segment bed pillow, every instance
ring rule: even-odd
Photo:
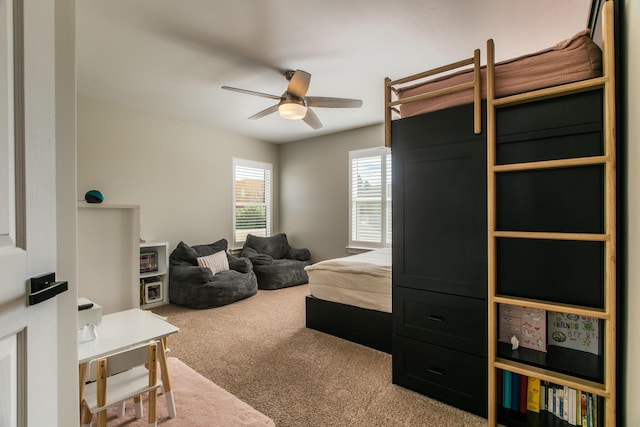
[[[220,251],[210,255],[197,258],[197,262],[199,266],[209,268],[213,274],[223,271],[229,270],[229,265],[226,253],[225,251]]]

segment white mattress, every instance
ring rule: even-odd
[[[391,313],[391,279],[392,275],[391,260],[391,248],[384,248],[346,257],[327,260],[305,267],[309,277],[309,287],[311,295],[317,298],[329,301],[351,305],[363,308]]]

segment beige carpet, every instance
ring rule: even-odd
[[[173,305],[162,306],[152,311],[168,317],[170,322],[180,327],[181,331],[169,339],[170,353],[271,419],[280,427],[291,426],[457,426],[485,426],[487,421],[391,383],[391,355],[319,332],[305,328],[305,297],[308,293],[307,285],[272,291],[259,291],[257,295],[227,306],[206,310],[193,310]]]
[[[159,426],[174,427],[210,427],[214,426],[235,427],[271,427],[275,426],[273,421],[253,408],[199,374],[174,357],[170,357],[168,361],[171,383],[176,405],[176,418],[169,419],[164,395],[159,395],[157,401],[157,417]],[[127,402],[124,417],[116,417],[116,410],[110,408],[107,412],[108,426],[131,427],[138,427],[147,426],[147,401],[146,396],[143,401],[144,418],[136,419],[132,399]]]

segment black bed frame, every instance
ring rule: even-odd
[[[323,300],[308,294],[306,298],[306,327],[326,333],[360,344],[391,354],[392,348],[392,318],[391,313],[384,312]]]

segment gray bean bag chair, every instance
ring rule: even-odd
[[[308,283],[308,274],[303,268],[311,264],[311,256],[308,249],[297,249],[290,246],[284,232],[270,237],[260,237],[249,234],[246,239],[240,255],[251,260],[258,282],[259,289],[271,290]]]
[[[257,280],[250,261],[246,258],[237,258],[227,252],[227,239],[222,239],[214,243],[209,244],[190,246],[181,241],[170,255],[169,282],[169,298],[171,303],[195,309],[202,309],[221,306],[255,295],[257,291]],[[198,265],[198,258],[205,257],[216,254],[223,250],[228,264],[228,270],[213,272],[211,268]]]

